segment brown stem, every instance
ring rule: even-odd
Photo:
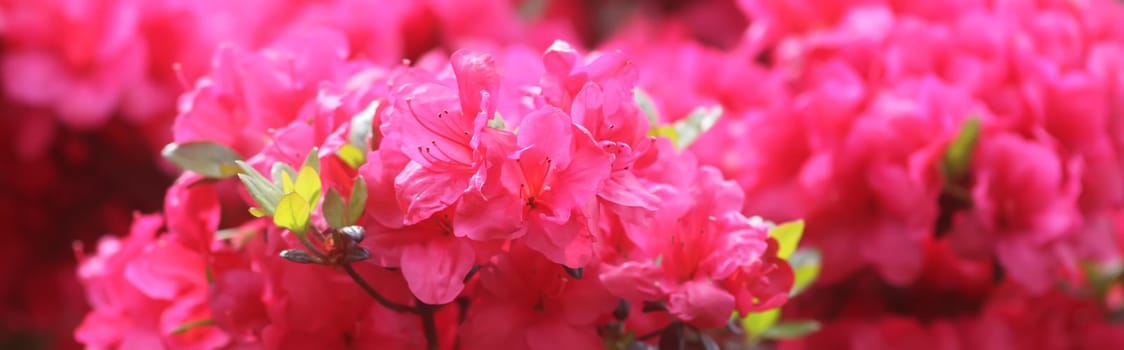
[[[421,316],[427,344],[427,350],[435,350],[439,349],[437,330],[435,318],[435,312],[441,307],[424,303],[419,300],[416,301],[416,306],[412,307],[396,303],[386,298],[380,294],[371,286],[354,270],[348,262],[341,265],[350,277],[368,294],[383,306],[396,312],[411,313]]]
[[[435,319],[434,315],[437,308],[431,305],[425,304],[419,301],[418,302],[418,306],[416,310],[422,319],[423,327],[427,344],[427,350],[435,350],[439,349],[438,337]]]
[[[384,297],[380,294],[371,286],[353,269],[349,263],[345,263],[341,265],[350,277],[368,294],[383,306],[391,310],[398,312],[418,313],[418,310],[408,306],[396,303]]]

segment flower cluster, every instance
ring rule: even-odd
[[[739,46],[726,52],[706,47],[689,38],[681,28],[644,27],[616,38],[610,45],[638,50],[642,69],[668,73],[639,83],[656,98],[663,116],[672,121],[699,104],[721,102],[728,116],[690,149],[703,163],[715,165],[747,191],[744,211],[776,219],[802,218],[808,221],[807,244],[823,252],[823,289],[800,299],[792,314],[837,323],[903,318],[913,323],[931,318],[987,317],[993,305],[1010,298],[1033,305],[1044,294],[1051,298],[1110,299],[1103,287],[1089,287],[1090,280],[1105,279],[1118,286],[1116,267],[1121,259],[1119,213],[1124,204],[1124,134],[1120,128],[1124,32],[1124,6],[1115,1],[948,1],[738,1],[750,23]],[[918,340],[876,327],[833,331],[830,326],[808,344],[853,344],[854,348],[904,347],[892,342],[868,343],[879,337]],[[1003,337],[996,328],[974,330],[995,343],[958,343],[966,348],[1031,345]],[[1077,346],[1088,339],[1081,332],[1070,339],[1052,340],[1058,347]],[[925,310],[894,303],[917,303],[919,299],[937,306]],[[653,34],[665,39],[652,46],[640,39]],[[1058,284],[1070,286],[1073,293],[1055,293]],[[840,312],[851,308],[868,308],[864,314]],[[987,321],[1017,323],[1018,316]],[[1105,317],[1099,314],[1094,324],[1105,326]]]
[[[743,341],[723,331],[735,315],[780,307],[787,299],[795,276],[766,224],[742,215],[742,189],[663,138],[652,136],[654,127],[633,93],[639,74],[631,60],[614,51],[584,55],[563,41],[556,42],[540,55],[518,46],[494,52],[459,50],[448,56],[429,55],[409,65],[382,65],[350,55],[353,47],[339,31],[324,29],[288,33],[256,52],[228,46],[217,51],[210,73],[182,98],[174,129],[176,140],[164,150],[165,157],[189,170],[167,193],[165,216],[139,216],[129,237],[103,239],[96,255],[82,259],[81,276],[95,308],[75,333],[81,342],[96,347],[154,344],[206,347],[237,346],[297,347],[301,344],[447,348],[595,348],[607,341]],[[627,338],[654,331],[661,336],[634,340]]]
[[[33,269],[0,268],[0,286],[34,278],[0,297],[9,304],[48,305],[35,292],[75,264],[56,262],[72,237],[89,243],[104,230],[128,235],[102,237],[95,247],[76,249],[79,277],[91,309],[73,336],[89,348],[418,348],[621,349],[752,348],[767,340],[782,348],[1117,348],[1124,329],[1124,255],[1124,4],[1114,0],[799,0],[587,1],[512,0],[294,0],[268,1],[0,0],[0,137],[5,143],[0,162],[18,170],[0,172],[0,216],[12,224],[0,234],[7,266],[32,265]],[[29,314],[36,325],[53,323],[32,310],[0,312],[0,329]],[[164,159],[185,170],[171,186],[153,158],[161,146]],[[123,218],[132,209],[153,212],[163,194],[163,212]]]

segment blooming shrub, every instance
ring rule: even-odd
[[[1068,1],[731,0],[663,1],[422,0],[418,1],[314,0],[260,1],[0,0],[0,139],[0,161],[17,170],[0,172],[5,267],[0,269],[0,348],[28,345],[8,333],[27,331],[57,333],[85,314],[73,337],[88,348],[526,348],[530,349],[845,348],[1118,348],[1124,291],[1124,131],[1119,120],[1124,111],[1124,4],[1110,0]],[[67,293],[75,269],[90,310]]]
[[[777,307],[786,301],[793,277],[764,224],[754,224],[741,213],[742,191],[712,168],[702,167],[663,138],[649,136],[649,119],[632,98],[638,74],[630,60],[617,53],[582,54],[563,42],[554,43],[540,58],[461,50],[448,57],[431,56],[410,66],[388,66],[349,57],[350,45],[335,31],[289,32],[260,52],[221,48],[210,74],[185,96],[175,126],[176,142],[165,149],[165,157],[192,171],[179,179],[166,197],[166,232],[159,234],[160,216],[139,218],[128,238],[103,240],[96,255],[83,260],[81,271],[95,308],[75,334],[87,345],[111,347],[146,341],[185,347],[243,346],[298,347],[302,344],[349,346],[398,343],[401,348],[451,347],[587,348],[601,346],[603,337],[635,334],[631,319],[644,318],[643,330],[664,329],[659,341],[714,341],[708,333],[723,330],[733,315]],[[221,189],[230,190],[237,174],[252,215],[221,215],[224,206],[246,207],[245,203],[219,201]],[[505,80],[518,71],[541,72],[539,81]],[[401,324],[405,332],[386,332],[385,324]],[[632,316],[630,305],[646,305]],[[518,107],[510,116],[500,106]]]

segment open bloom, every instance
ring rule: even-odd
[[[603,345],[596,331],[591,325],[595,324],[616,305],[615,298],[608,294],[597,279],[591,278],[576,279],[570,276],[558,265],[526,247],[517,245],[508,254],[498,257],[492,265],[481,271],[481,292],[478,298],[474,299],[465,323],[463,343],[466,349],[490,349],[498,347],[539,350],[554,349],[576,349],[597,348]]]
[[[467,192],[473,190],[480,191],[487,174],[484,158],[489,147],[486,133],[496,132],[486,128],[486,122],[494,116],[500,81],[492,56],[462,50],[453,55],[452,62],[456,78],[456,87],[433,82],[404,83],[392,98],[394,109],[387,112],[384,134],[401,134],[399,148],[412,160],[395,180],[398,202],[405,212],[405,223],[413,224],[455,204]]]
[[[668,312],[678,319],[698,327],[720,327],[729,320],[729,316],[736,308],[743,312],[755,310],[754,299],[767,300],[773,295],[750,295],[764,290],[749,290],[745,284],[763,270],[757,268],[765,260],[767,234],[763,228],[752,226],[747,218],[740,214],[742,196],[734,183],[723,181],[714,168],[701,168],[690,185],[680,191],[665,193],[667,205],[656,213],[652,232],[636,227],[629,231],[629,236],[637,245],[637,251],[632,253],[645,258],[616,264],[608,263],[600,278],[613,293],[634,301],[664,301]],[[770,293],[786,294],[788,287],[782,287]],[[673,197],[687,197],[677,203]]]

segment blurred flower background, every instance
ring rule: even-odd
[[[803,219],[807,226],[800,245],[820,259],[815,283],[784,305],[781,320],[816,320],[816,331],[771,337],[756,346],[789,349],[1124,349],[1124,49],[1124,3],[1113,0],[433,0],[402,1],[362,0],[0,0],[0,323],[0,349],[58,349],[130,346],[90,336],[102,322],[90,310],[108,305],[95,289],[98,265],[115,256],[102,236],[129,237],[136,215],[178,210],[164,198],[181,170],[160,156],[167,143],[212,140],[248,156],[261,152],[269,135],[307,111],[303,101],[323,98],[329,81],[345,87],[361,63],[376,66],[442,67],[459,48],[492,52],[508,75],[499,89],[515,97],[545,74],[539,57],[559,39],[592,56],[620,52],[636,70],[637,102],[655,120],[653,136],[716,105],[722,115],[684,151],[737,183],[745,198],[740,212],[778,222]],[[528,112],[517,98],[494,107],[512,124]],[[246,220],[245,210],[224,208],[223,221]]]

